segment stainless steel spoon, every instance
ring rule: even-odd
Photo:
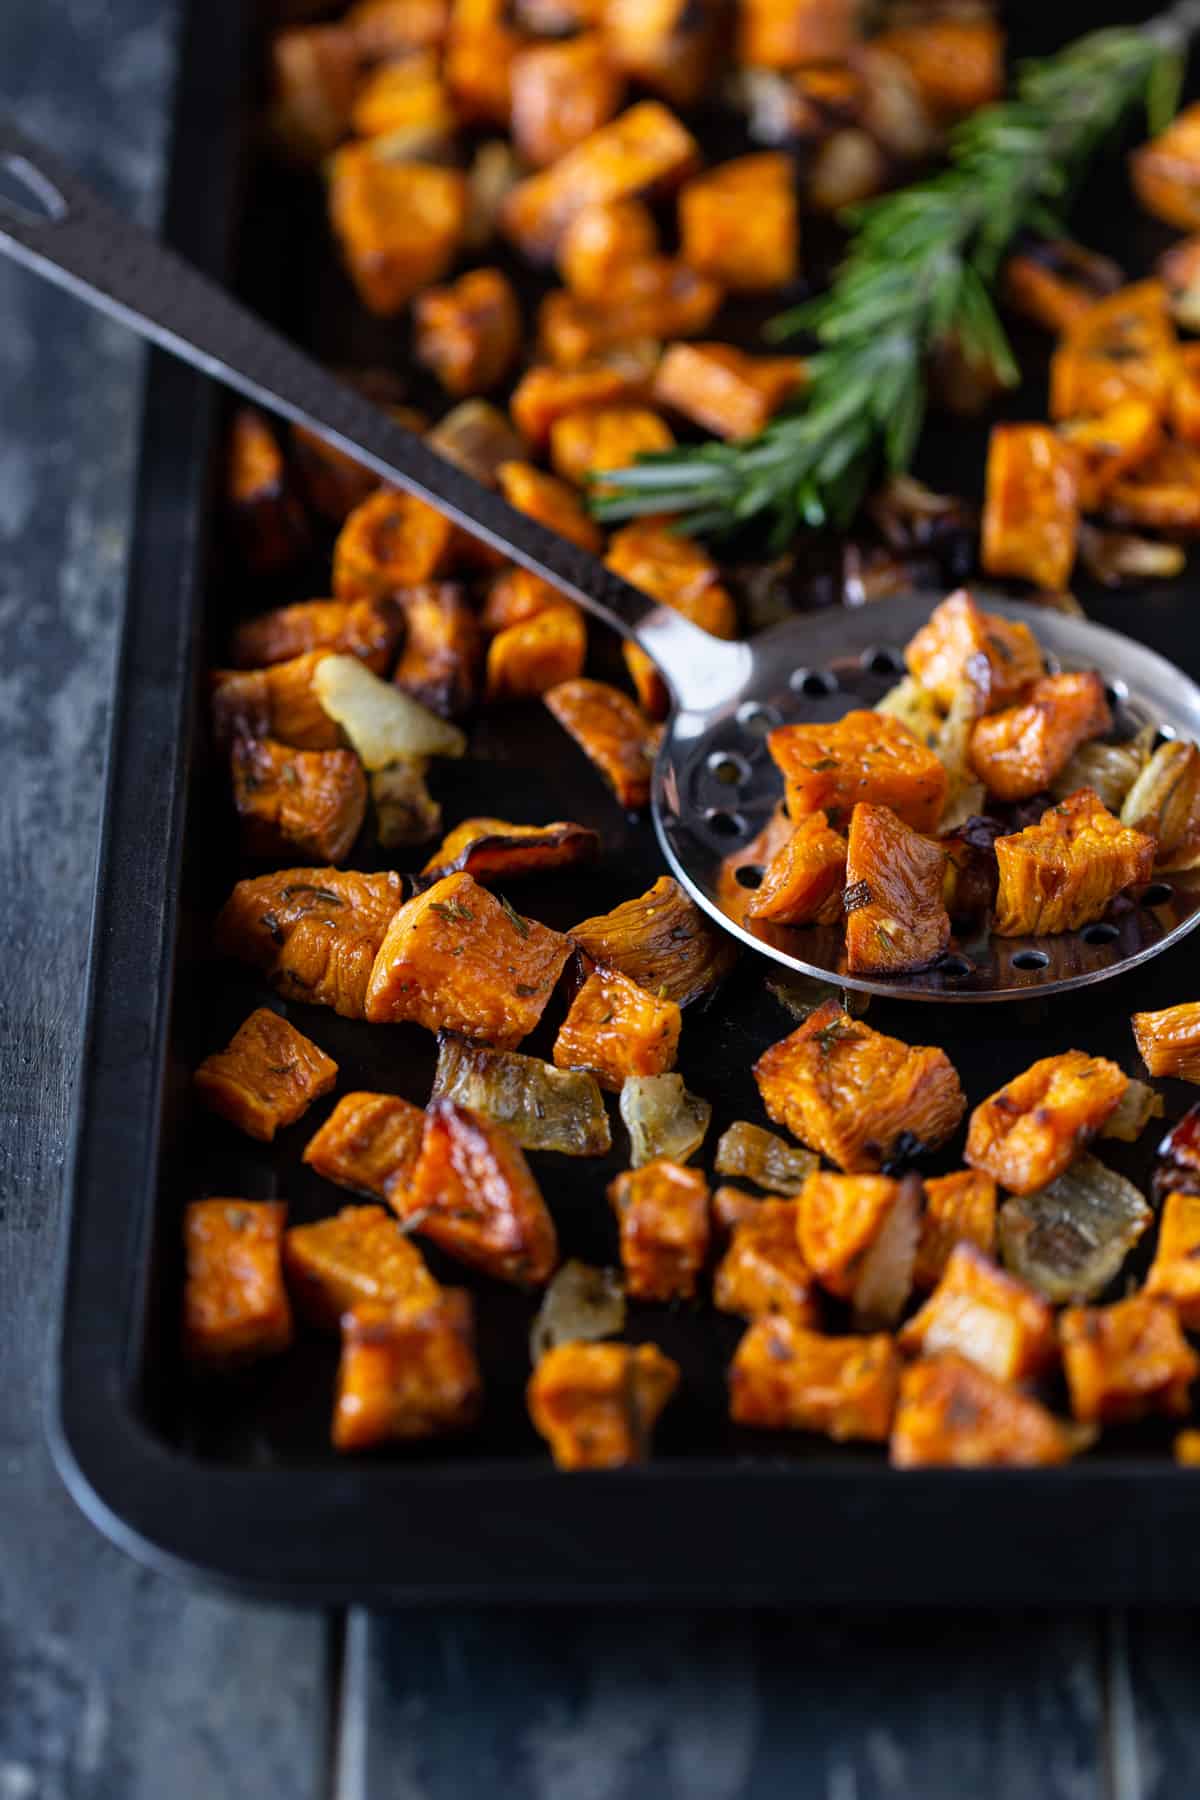
[[[772,725],[801,718],[833,719],[850,707],[875,704],[902,666],[898,651],[941,596],[915,595],[859,610],[801,614],[746,643],[717,640],[618,577],[599,560],[515,509],[347,386],[169,249],[124,219],[68,170],[10,126],[0,122],[0,249],[214,378],[356,458],[386,481],[418,496],[639,644],[659,666],[674,700],[652,784],[654,821],[667,861],[697,902],[748,945],[797,971],[865,991],[923,1000],[979,1002],[1064,990],[1112,976],[1169,946],[1200,921],[1200,879],[1180,875],[1152,885],[1118,920],[1061,937],[957,944],[934,969],[880,980],[849,976],[842,966],[841,934],[830,930],[752,930],[729,915],[730,883],[754,878],[745,853],[780,797],[781,783],[763,742]],[[1166,733],[1200,739],[1200,689],[1165,660],[1130,640],[1085,621],[987,597],[988,604],[1030,623],[1047,652],[1067,668],[1097,668],[1108,676],[1123,730],[1149,721]]]

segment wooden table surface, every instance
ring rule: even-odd
[[[317,1800],[461,1800],[470,1793],[565,1800],[1186,1800],[1200,1790],[1200,1651],[1191,1617],[679,1614],[295,1614],[213,1598],[144,1571],[103,1542],[75,1511],[49,1464],[42,1426],[63,1162],[80,1041],[79,1017],[108,715],[127,552],[142,356],[130,337],[0,262],[0,1182],[0,1800]],[[0,104],[146,223],[156,219],[174,52],[174,0],[5,0],[0,7]]]

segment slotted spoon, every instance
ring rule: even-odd
[[[867,992],[942,1002],[998,1001],[1069,989],[1113,976],[1167,948],[1200,922],[1200,876],[1174,875],[1152,883],[1110,918],[1061,937],[957,941],[933,969],[883,979],[847,974],[840,932],[832,928],[747,928],[729,897],[758,879],[749,849],[782,795],[782,782],[764,746],[765,733],[776,724],[802,719],[832,720],[852,707],[873,706],[902,670],[901,648],[942,596],[915,594],[862,609],[800,614],[749,642],[721,642],[625,582],[593,556],[516,510],[325,370],[171,251],[125,220],[72,174],[10,126],[0,122],[0,250],[235,390],[351,454],[385,480],[418,496],[642,646],[661,669],[674,699],[652,785],[653,816],[662,848],[674,873],[702,907],[746,944],[796,971]],[[1052,665],[1103,673],[1121,737],[1150,722],[1161,734],[1200,739],[1200,689],[1180,671],[1141,645],[1089,622],[984,594],[988,606],[1031,624]]]

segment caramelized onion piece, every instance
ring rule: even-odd
[[[1174,579],[1182,573],[1186,563],[1186,554],[1179,545],[1145,538],[1125,532],[1103,530],[1084,522],[1079,529],[1079,556],[1088,573],[1103,586],[1114,588],[1147,580]]]
[[[842,989],[819,978],[789,972],[772,976],[766,980],[766,989],[796,1021],[801,1023],[830,1000],[838,1001],[851,1017],[860,1017],[867,1012],[870,1002],[870,995],[853,990]]]
[[[1091,788],[1110,812],[1119,815],[1124,801],[1150,757],[1154,734],[1153,727],[1147,727],[1133,739],[1123,743],[1113,744],[1098,741],[1081,746],[1051,785],[1050,792],[1058,799],[1064,799],[1081,788]]]
[[[1138,1188],[1086,1153],[1051,1184],[1033,1193],[1008,1199],[1000,1209],[997,1222],[1000,1249],[1006,1267],[1053,1303],[1095,1298],[1117,1275],[1130,1249],[1148,1228],[1154,1216]]]
[[[1127,1142],[1135,1142],[1152,1119],[1162,1117],[1164,1112],[1164,1099],[1145,1083],[1131,1078],[1120,1102],[1100,1132],[1099,1136]]]
[[[610,913],[583,921],[567,935],[598,966],[615,968],[648,991],[683,1007],[715,988],[731,969],[737,953],[729,939],[716,929],[672,877],[662,877],[648,892],[613,909]]]
[[[1174,1191],[1200,1195],[1200,1102],[1191,1107],[1163,1138],[1158,1147],[1153,1189],[1156,1198],[1160,1199]]]
[[[313,686],[322,708],[346,733],[368,770],[377,771],[400,759],[432,755],[461,756],[467,747],[464,733],[371,672],[356,657],[332,654],[323,657],[313,675]]]
[[[811,1151],[791,1145],[777,1135],[746,1121],[736,1121],[719,1139],[716,1152],[715,1169],[720,1175],[744,1178],[771,1193],[788,1195],[800,1193],[808,1177],[819,1165],[819,1158]]]
[[[711,1117],[711,1104],[687,1092],[680,1074],[627,1078],[622,1087],[619,1101],[620,1111],[631,1140],[631,1165],[636,1168],[659,1158],[684,1164],[703,1142]]]
[[[553,1151],[572,1156],[602,1155],[611,1148],[611,1130],[600,1089],[591,1074],[560,1070],[529,1055],[493,1050],[447,1033],[441,1037],[432,1097],[446,1097],[504,1126],[525,1150]]]
[[[1127,794],[1121,809],[1121,822],[1153,837],[1157,845],[1155,868],[1163,870],[1184,870],[1200,863],[1200,752],[1195,744],[1179,738],[1163,743],[1153,754]]]
[[[520,825],[490,816],[468,818],[452,830],[422,871],[422,884],[428,884],[458,870],[467,870],[477,881],[506,880],[559,867],[572,866],[595,858],[599,847],[599,836],[594,830],[563,820],[540,826]]]
[[[531,1329],[529,1342],[531,1363],[536,1367],[543,1355],[564,1343],[596,1340],[616,1335],[624,1329],[626,1318],[625,1296],[619,1273],[612,1269],[595,1267],[572,1258],[561,1266],[546,1289]]]
[[[370,789],[376,815],[376,829],[380,846],[386,849],[409,847],[427,843],[441,830],[443,810],[430,794],[425,781],[427,758],[404,757],[373,774],[370,780]]]

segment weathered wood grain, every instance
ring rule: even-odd
[[[99,819],[101,768],[129,526],[142,354],[131,339],[5,263],[0,263],[0,1006],[0,1792],[6,1800],[194,1800],[324,1793],[325,1621],[229,1605],[148,1575],[104,1544],[73,1508],[50,1467],[43,1440],[44,1391],[62,1167],[77,1057],[88,916]],[[143,219],[154,219],[161,176],[177,8],[154,0],[41,0],[0,6],[0,105]]]

